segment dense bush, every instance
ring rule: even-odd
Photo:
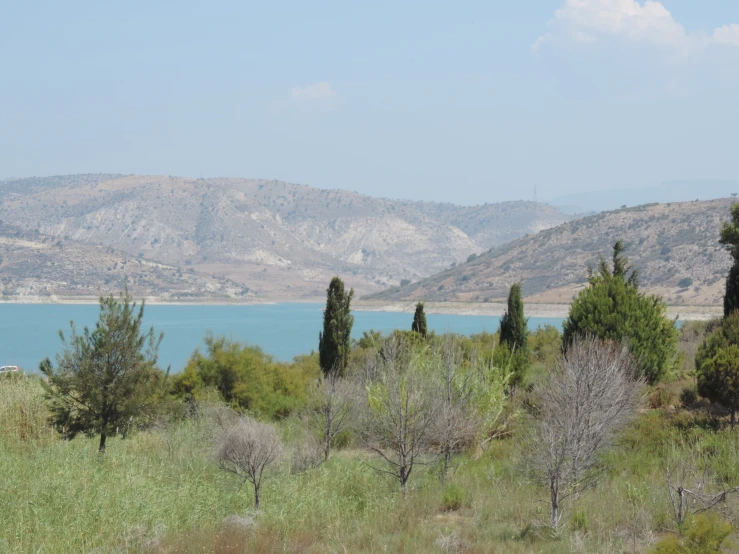
[[[696,357],[696,372],[698,391],[702,396],[725,406],[731,412],[731,425],[734,426],[736,412],[739,408],[739,312],[735,312],[725,318],[721,326],[712,333],[698,350]]]
[[[543,327],[539,328],[534,331],[529,333],[529,339],[528,341],[531,358],[531,362],[551,366],[561,353],[562,345],[562,334],[557,328],[551,325],[546,325]]]
[[[739,204],[734,203],[731,208],[731,222],[723,222],[720,233],[720,242],[725,246],[732,256],[733,264],[727,277],[724,300],[724,315],[727,316],[733,311],[739,308]]]
[[[568,346],[577,335],[592,334],[604,340],[624,341],[637,360],[640,372],[652,384],[661,380],[677,363],[677,343],[678,333],[674,322],[666,317],[666,306],[660,298],[642,293],[638,288],[638,273],[628,265],[628,261],[622,254],[624,248],[620,240],[614,247],[612,270],[602,259],[597,273],[592,273],[589,278],[589,286],[580,292],[571,306],[568,319],[563,324],[563,341]]]
[[[177,397],[197,399],[199,393],[210,386],[217,389],[225,402],[234,407],[267,418],[285,417],[292,411],[302,406],[308,386],[315,381],[320,373],[317,356],[299,356],[290,364],[276,362],[259,348],[242,344],[222,337],[218,338],[210,336],[205,339],[206,353],[196,350],[188,362],[183,372],[172,379],[171,392]]]
[[[731,523],[722,521],[716,513],[699,514],[690,521],[683,531],[682,538],[675,535],[669,535],[658,542],[651,552],[655,554],[703,554],[723,552],[726,540],[733,530]]]
[[[693,384],[688,386],[684,387],[680,394],[680,401],[683,407],[689,408],[693,406],[697,401],[698,397],[697,393],[697,389]]]

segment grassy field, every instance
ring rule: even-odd
[[[35,379],[1,379],[0,384],[0,474],[4,480],[0,493],[0,551],[9,553],[116,552],[168,553],[224,552],[409,552],[647,552],[661,536],[676,528],[666,486],[665,468],[680,461],[706,465],[717,486],[739,483],[739,431],[715,430],[718,422],[706,413],[673,407],[646,410],[604,461],[605,472],[598,486],[563,506],[565,519],[559,533],[553,533],[543,525],[547,518],[546,491],[530,480],[519,457],[515,437],[493,442],[486,450],[458,458],[449,483],[443,488],[433,468],[414,476],[408,498],[404,500],[393,484],[364,464],[366,453],[352,448],[337,451],[331,460],[315,469],[295,474],[285,462],[264,485],[261,514],[253,515],[251,490],[220,470],[212,458],[212,444],[220,429],[214,417],[187,420],[132,434],[128,439],[112,438],[105,456],[98,455],[96,438],[62,441],[47,427],[41,387]],[[251,515],[255,526],[224,525],[224,519],[233,514]],[[734,524],[734,497],[722,507],[722,517]],[[298,433],[291,423],[280,424],[289,445]],[[654,395],[653,402],[676,403],[673,395]]]

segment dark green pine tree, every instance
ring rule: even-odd
[[[423,302],[418,302],[416,306],[415,312],[412,325],[412,331],[416,332],[420,334],[425,338],[428,336],[427,329],[427,323],[425,314],[424,310],[424,306]]]
[[[507,305],[507,309],[500,321],[500,343],[499,354],[512,373],[510,384],[514,386],[522,382],[529,367],[528,336],[527,320],[524,315],[524,304],[522,298],[521,287],[519,283],[515,283],[510,288]]]
[[[56,368],[48,358],[41,363],[40,369],[49,380],[44,384],[55,424],[68,439],[79,433],[96,433],[100,435],[99,452],[105,453],[107,437],[130,425],[131,420],[150,414],[157,406],[157,395],[164,393],[165,373],[156,368],[158,348],[163,335],[155,335],[153,328],[143,331],[144,303],[138,308],[126,290],[119,300],[112,296],[100,299],[100,318],[93,331],[85,327],[82,334],[78,334],[73,322],[69,339],[60,331],[65,350],[57,356]]]
[[[354,319],[351,313],[350,304],[354,293],[353,289],[346,293],[343,281],[337,276],[332,279],[327,290],[327,300],[324,312],[323,330],[319,335],[319,360],[322,371],[326,374],[334,370],[344,375],[348,366],[350,350],[350,337]]]
[[[733,259],[733,264],[727,277],[724,301],[724,316],[727,317],[735,310],[739,309],[739,203],[734,203],[731,208],[731,221],[723,223],[720,232],[720,243],[724,245],[729,251]]]
[[[714,402],[718,402],[731,412],[731,428],[735,427],[736,413],[739,409],[739,312],[734,311],[725,318],[722,323],[704,342],[698,349],[695,360],[698,391],[700,395]]]
[[[613,248],[613,270],[602,258],[597,272],[589,271],[589,286],[580,292],[571,306],[568,319],[563,323],[563,342],[566,347],[576,336],[593,335],[603,340],[623,341],[629,348],[643,376],[652,384],[657,382],[673,367],[677,357],[677,341],[678,333],[673,320],[666,318],[666,306],[660,297],[644,294],[638,290],[638,272],[629,266],[628,261],[623,255],[624,247],[622,242],[618,241]]]
[[[500,321],[500,342],[506,344],[511,352],[515,352],[528,353],[528,332],[527,325],[528,319],[524,317],[524,306],[520,283],[514,283],[510,289],[507,304],[507,309]]]

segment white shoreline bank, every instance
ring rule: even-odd
[[[145,299],[147,305],[262,305],[282,303],[322,303],[326,300],[322,298],[308,299],[273,299],[269,300],[253,299],[200,298],[186,299],[170,299],[158,297],[149,297]],[[505,303],[429,302],[424,302],[425,311],[430,314],[468,315],[476,316],[502,316],[506,308]],[[671,318],[677,317],[682,320],[706,320],[723,315],[723,308],[717,305],[705,306],[679,305],[681,306],[668,306],[667,315]],[[98,304],[98,297],[57,297],[28,296],[10,298],[0,300],[0,304],[35,304],[72,305]],[[352,304],[352,308],[357,311],[414,313],[416,302],[390,302],[355,300]],[[568,316],[569,304],[525,303],[526,316],[541,318],[564,318]]]

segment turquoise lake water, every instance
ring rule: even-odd
[[[180,371],[193,351],[203,345],[203,339],[208,332],[259,346],[278,360],[289,361],[296,355],[309,353],[317,348],[319,331],[321,330],[323,304],[289,304],[235,306],[175,305],[152,305],[145,308],[145,324],[165,333],[160,350],[160,363],[162,367],[171,366],[173,372]],[[0,365],[16,365],[28,371],[36,371],[40,360],[48,356],[52,358],[61,348],[58,330],[68,331],[70,319],[80,328],[95,325],[99,311],[98,305],[52,305],[0,304]],[[499,317],[427,314],[428,327],[438,333],[451,332],[467,335],[484,331],[495,332],[499,325]],[[397,328],[410,330],[413,314],[355,311],[354,338],[361,337],[363,331],[373,329],[387,333]],[[528,325],[531,329],[550,324],[561,328],[562,319],[557,318],[531,318]]]

